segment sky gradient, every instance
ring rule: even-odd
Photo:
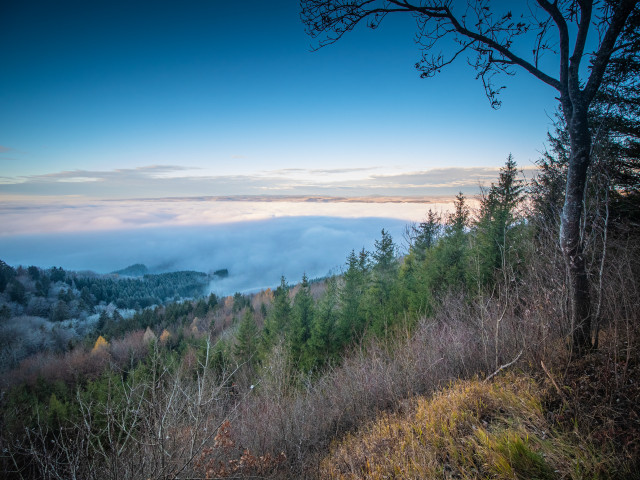
[[[388,17],[379,30],[357,29],[334,45],[312,53],[295,1],[95,2],[9,1],[0,6],[0,198],[7,201],[34,196],[97,198],[130,198],[199,195],[259,194],[390,195],[449,195],[457,189],[477,190],[478,178],[488,184],[486,172],[495,172],[511,152],[520,166],[529,167],[539,157],[556,105],[553,90],[523,73],[506,80],[502,109],[492,110],[472,69],[462,60],[431,79],[421,80],[413,65],[421,55],[414,42],[414,20],[408,16]]]
[[[298,1],[125,1],[0,1],[0,258],[12,265],[61,266],[76,270],[91,269],[104,273],[141,261],[156,269],[230,269],[228,283],[211,286],[221,294],[276,285],[282,273],[293,281],[339,269],[351,249],[371,248],[382,227],[390,231],[400,246],[405,223],[423,219],[428,208],[446,214],[457,191],[472,195],[493,181],[510,152],[529,178],[542,149],[556,108],[555,91],[524,73],[506,78],[502,109],[493,110],[475,73],[463,59],[431,79],[421,80],[414,66],[421,56],[414,39],[415,25],[411,16],[388,16],[376,32],[360,27],[334,45],[314,52],[300,20]],[[377,197],[355,202],[336,201],[335,197]],[[409,203],[400,203],[396,197],[413,197]]]

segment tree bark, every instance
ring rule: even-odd
[[[562,215],[560,242],[568,274],[570,307],[570,321],[572,336],[572,346],[575,353],[581,355],[591,348],[591,303],[581,223],[584,210],[584,199],[588,170],[590,162],[591,138],[588,123],[588,108],[574,104],[570,115],[565,114],[568,121],[568,127],[571,145],[571,153],[567,176],[565,199]]]

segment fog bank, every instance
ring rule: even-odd
[[[390,232],[397,244],[401,244],[406,220],[386,218],[346,218],[305,216],[202,226],[181,226],[105,231],[19,235],[0,237],[0,258],[11,265],[36,265],[42,267],[60,266],[70,270],[91,270],[101,273],[107,273],[135,263],[144,263],[153,272],[185,270],[211,271],[224,268],[229,269],[229,277],[212,283],[211,290],[217,294],[224,295],[276,286],[282,274],[291,282],[298,282],[305,272],[309,278],[323,276],[342,268],[350,251],[364,248],[371,250],[383,227]]]

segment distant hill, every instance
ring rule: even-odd
[[[149,273],[149,271],[145,264],[137,264],[131,265],[123,269],[116,271],[111,273],[115,274],[122,276],[137,277],[141,277]]]

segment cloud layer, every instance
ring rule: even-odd
[[[411,199],[407,202],[383,198],[384,202],[366,201],[347,201],[343,198],[319,198],[299,197],[294,202],[285,197],[266,198],[236,197],[236,200],[204,197],[200,198],[103,201],[70,198],[61,200],[36,198],[25,202],[18,197],[0,202],[0,215],[3,225],[0,238],[29,234],[99,231],[178,227],[231,223],[287,217],[318,216],[348,218],[352,219],[365,217],[394,218],[404,221],[420,221],[429,208],[438,211],[449,211],[452,197],[435,197],[429,201],[425,199]]]
[[[77,170],[18,177],[3,177],[0,183],[0,196],[13,195],[79,195],[91,198],[107,198],[111,199],[205,195],[262,195],[269,194],[292,195],[341,195],[345,196],[382,195],[454,195],[460,190],[469,195],[477,193],[479,184],[487,185],[498,178],[498,167],[443,168],[414,172],[392,173],[380,167],[329,169],[315,169],[293,168],[238,175],[206,175],[196,169],[172,165],[151,165],[143,167],[105,171]],[[529,169],[528,176],[532,175],[533,169]]]

